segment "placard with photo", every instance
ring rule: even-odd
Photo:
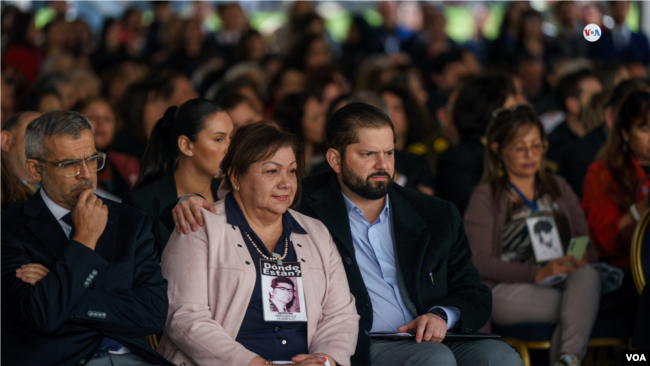
[[[284,262],[280,264],[276,261],[260,259],[260,264],[262,283],[262,295],[264,303],[264,321],[271,321],[296,322],[306,322],[307,318],[306,309],[303,307],[305,303],[301,270],[301,266],[299,262]]]
[[[559,258],[563,256],[563,248],[555,221],[552,216],[537,216],[526,219],[526,222],[533,249],[535,256],[535,260],[539,263]]]

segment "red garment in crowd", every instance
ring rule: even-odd
[[[139,160],[133,156],[127,154],[114,151],[108,151],[108,158],[111,162],[115,169],[122,178],[126,181],[130,188],[132,188],[136,182],[139,176],[140,170],[140,160]]]
[[[631,236],[629,231],[633,230],[633,226],[629,229],[619,233],[619,220],[628,212],[629,207],[621,207],[615,203],[612,196],[618,190],[615,184],[608,188],[612,181],[611,172],[602,161],[598,160],[589,166],[584,183],[584,190],[581,205],[585,213],[591,235],[592,241],[595,245],[601,258],[610,258],[610,264],[629,269],[631,268],[630,256]],[[639,201],[647,196],[650,188],[650,182],[646,179],[637,190],[637,197]],[[634,165],[637,179],[637,186],[644,178],[646,174],[632,155],[632,160]]]
[[[34,46],[16,45],[9,46],[3,59],[2,60],[2,69],[13,68],[20,70],[24,76],[27,84],[31,86],[37,78],[40,67],[44,59],[44,54],[40,48]]]

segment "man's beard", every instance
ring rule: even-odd
[[[341,171],[343,183],[353,192],[361,197],[371,200],[376,200],[385,197],[393,183],[393,178],[385,171],[381,171],[370,174],[365,180],[360,176],[356,174],[351,170],[350,170],[345,162],[342,162]],[[387,178],[385,182],[379,181],[373,183],[370,179],[376,176],[383,176]]]

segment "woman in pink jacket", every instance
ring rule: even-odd
[[[158,351],[173,363],[189,365],[241,365],[259,366],[272,365],[276,361],[289,361],[301,365],[348,365],[356,345],[358,317],[339,254],[326,227],[320,222],[289,209],[298,205],[302,161],[297,140],[294,136],[264,124],[245,125],[234,132],[227,155],[222,160],[222,168],[225,173],[223,187],[232,191],[213,205],[217,215],[204,213],[204,225],[188,235],[173,233],[162,256],[163,275],[169,282],[169,315]]]

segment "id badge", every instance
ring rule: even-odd
[[[563,249],[556,224],[552,216],[537,216],[527,218],[526,221],[527,226],[536,261],[539,263],[559,258],[563,256]]]
[[[303,287],[301,265],[299,262],[284,262],[279,265],[277,261],[273,261],[261,259],[260,264],[262,283],[262,298],[264,302],[264,320],[272,322],[306,322],[307,318]]]

